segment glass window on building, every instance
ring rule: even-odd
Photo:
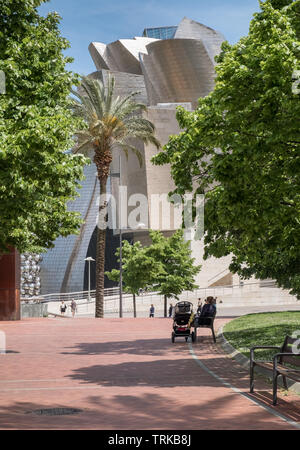
[[[146,37],[160,39],[170,39],[174,38],[175,33],[177,29],[177,26],[170,26],[168,27],[146,28],[143,32],[143,37]]]

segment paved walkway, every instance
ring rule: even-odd
[[[0,329],[6,333],[8,354],[0,355],[0,429],[132,429],[184,429],[296,429],[292,422],[297,422],[300,429],[300,397],[292,395],[280,395],[278,408],[271,407],[271,387],[259,381],[256,392],[250,399],[241,394],[248,393],[248,373],[225,355],[220,347],[213,343],[208,329],[199,330],[198,342],[192,345],[179,340],[175,344],[171,344],[171,319],[50,319],[29,319],[18,322],[0,322]],[[75,415],[57,416],[36,415],[31,412],[40,408],[80,408],[81,413]],[[216,329],[230,319],[216,319]],[[282,413],[288,421],[272,413]]]

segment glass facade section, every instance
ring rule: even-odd
[[[160,39],[170,39],[174,38],[175,33],[177,29],[177,26],[171,26],[167,27],[149,28],[145,29],[143,33],[143,37],[146,37]]]

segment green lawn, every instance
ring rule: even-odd
[[[291,335],[294,331],[299,330],[299,339],[300,337],[300,311],[288,311],[284,312],[264,313],[251,314],[237,318],[225,325],[224,330],[224,336],[234,348],[249,358],[250,356],[250,347],[257,345],[276,345],[280,346],[283,342],[286,335]],[[272,350],[255,350],[256,359],[272,359],[272,356],[277,352]]]

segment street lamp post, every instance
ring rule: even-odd
[[[122,176],[121,169],[121,155],[119,155],[119,227],[120,247],[120,251],[119,255],[120,263],[120,271],[119,269],[120,274],[119,283],[119,290],[120,288],[119,295],[119,317],[122,318],[123,316],[123,302],[122,295],[123,297],[122,282],[123,284],[122,277],[122,224],[121,213],[122,215],[121,204],[120,192],[121,182],[121,174]]]
[[[123,284],[122,277],[122,229],[120,224],[120,232],[119,230],[120,238],[120,252],[119,254],[120,266],[119,274],[120,272],[119,281],[119,317],[122,318],[123,316],[123,309],[122,292],[123,294],[122,287],[122,282]]]
[[[119,317],[122,318],[123,316],[123,288],[122,283],[123,285],[122,260],[122,211],[121,198],[120,192],[122,172],[121,171],[121,155],[119,155],[119,173],[111,173],[110,176],[113,177],[118,177],[119,179],[119,234],[119,246],[120,244],[119,257],[120,262],[119,265]],[[144,223],[140,223],[137,228],[138,229],[146,228]]]
[[[91,261],[95,261],[92,257],[89,257],[85,258],[85,261],[88,261],[89,265],[88,263],[88,300],[89,302],[91,298],[90,297],[90,265]]]
[[[120,272],[119,279],[119,317],[122,318],[123,316],[123,308],[122,293],[123,295],[122,288],[122,234],[121,213],[121,200],[120,196],[121,178],[121,155],[119,155],[119,173],[112,173],[111,172],[110,177],[115,177],[119,178],[119,241],[120,245],[119,258],[120,261],[119,266],[119,274]]]

